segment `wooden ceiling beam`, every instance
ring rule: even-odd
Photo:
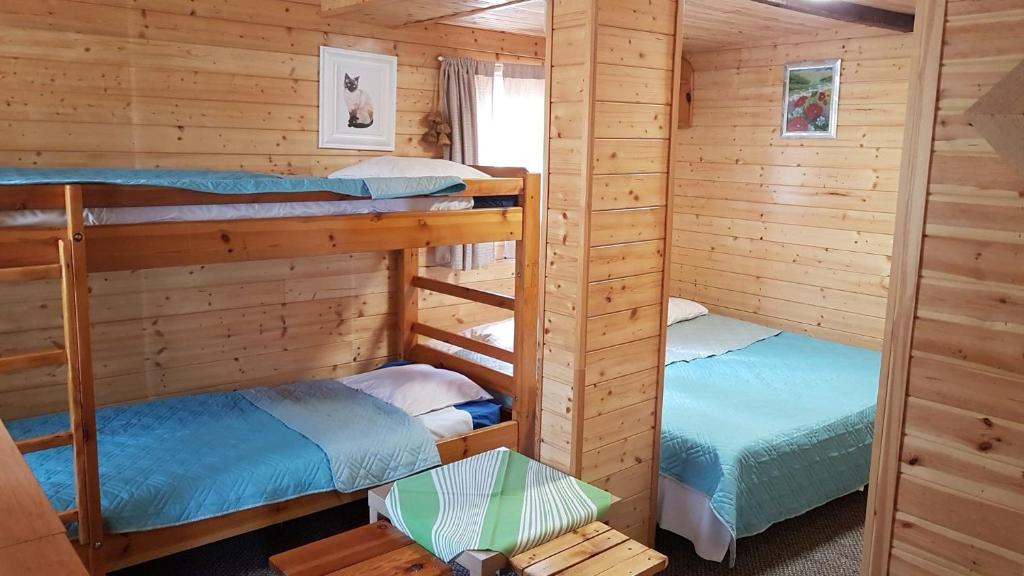
[[[320,14],[323,16],[338,16],[369,8],[376,8],[392,2],[394,0],[321,0],[321,7]]]
[[[843,0],[832,0],[824,2],[811,0],[751,0],[757,3],[820,17],[868,26],[882,28],[902,32],[912,32],[914,25],[914,15],[877,8]]]
[[[477,15],[491,11],[534,1],[535,0],[509,0],[502,3],[449,14],[407,23],[402,27],[417,25],[448,22],[457,19]]]

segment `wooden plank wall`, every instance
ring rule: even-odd
[[[623,498],[609,519],[612,526],[645,542],[653,535],[653,481],[656,476],[663,304],[667,284],[664,280],[668,214],[673,67],[676,45],[676,1],[664,0],[636,3],[618,0],[570,0],[552,3],[550,54],[551,101],[550,106],[543,360],[543,392],[541,422],[541,459],[602,487]]]
[[[1007,575],[1024,573],[1024,165],[1010,160],[1019,148],[1000,154],[964,113],[992,89],[1003,95],[1021,89],[996,85],[1024,61],[1024,0],[939,0],[918,15],[929,20],[923,31],[932,48],[923,64],[925,78],[938,78],[938,111],[934,116],[925,96],[921,111],[923,140],[914,178],[907,234],[908,254],[900,278],[911,296],[905,308],[896,310],[893,344],[892,403],[893,442],[882,449],[882,465],[892,472],[872,492],[881,494],[896,481],[895,510],[882,504],[876,531],[892,533],[874,542],[872,574],[914,575],[951,574]],[[1024,129],[1019,106],[1001,124],[1019,140]],[[935,93],[934,81],[921,89]]]
[[[797,332],[880,349],[885,315],[912,34],[889,33],[879,36],[780,44],[686,54],[696,70],[693,95],[693,127],[678,131],[672,250],[672,294],[702,302],[714,311]],[[842,57],[838,140],[796,140],[779,138],[784,63]]]
[[[256,170],[321,175],[376,153],[317,149],[318,49],[322,44],[399,56],[397,150],[398,155],[435,156],[438,150],[420,143],[425,115],[434,105],[440,54],[454,54],[482,58],[541,63],[544,39],[444,25],[410,27],[397,31],[321,17],[317,0],[194,0],[5,0],[0,7],[0,86],[6,98],[0,113],[0,164],[151,166]]]
[[[444,25],[424,25],[397,31],[319,17],[317,0],[133,0],[5,0],[0,6],[0,134],[0,165],[177,167],[256,170],[321,175],[378,153],[317,149],[317,50],[321,44],[399,55],[398,155],[437,156],[440,151],[420,143],[424,117],[435,101],[439,54],[454,54],[494,60],[542,63],[544,39]],[[97,394],[102,404],[207,390],[280,383],[302,378],[340,375],[368,368],[386,356],[391,317],[388,299],[389,256],[377,253],[318,258],[91,275]],[[0,290],[0,354],[60,344],[59,290],[55,282],[39,282]],[[62,372],[38,370],[0,378],[0,417],[11,418],[66,408]],[[501,318],[488,308],[425,292],[422,318],[450,329]],[[456,274],[446,269],[429,269],[427,274],[512,292],[515,263],[506,260],[484,270]]]

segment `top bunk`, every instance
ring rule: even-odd
[[[528,223],[525,214],[536,214],[541,178],[520,168],[481,168],[479,179],[450,176],[393,177],[387,174],[338,178],[287,177],[262,173],[172,170],[0,168],[0,267],[29,266],[52,262],[55,243],[67,234],[67,227],[78,227],[81,241],[87,236],[89,272],[166,267],[504,241],[520,241]],[[8,215],[29,215],[27,222]]]

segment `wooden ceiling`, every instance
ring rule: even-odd
[[[844,38],[878,33],[879,29],[840,21],[763,4],[749,0],[685,0],[684,50],[693,52],[772,42],[782,38],[790,40],[805,36],[820,39],[829,37]],[[544,36],[546,0],[320,0],[325,16],[342,18],[393,28],[434,22],[538,36]],[[913,13],[916,0],[847,0],[854,3],[895,12]]]
[[[337,17],[380,26],[395,28],[420,24],[440,22],[465,26],[544,36],[546,0],[321,0],[322,13],[329,17]]]
[[[846,38],[880,33],[880,29],[802,13],[745,0],[684,0],[684,52],[707,51],[739,46],[772,43],[782,39],[794,39],[802,37],[821,39],[829,37]],[[907,3],[912,0],[858,0],[858,3],[892,4]]]

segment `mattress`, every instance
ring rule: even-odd
[[[868,477],[880,360],[880,353],[792,333],[785,332],[724,354],[666,366],[661,439],[661,474],[692,492],[681,496],[663,481],[659,515],[662,526],[692,539],[707,535],[734,547],[736,539],[761,532],[772,524],[800,514],[863,487]],[[698,551],[708,559],[721,560],[726,550],[696,541]],[[690,510],[678,509],[684,503]]]
[[[473,197],[436,198],[407,198],[376,200],[356,200],[301,202],[137,207],[91,208],[84,210],[84,222],[86,226],[158,222],[233,220],[340,215],[395,212],[468,210],[474,207]],[[63,210],[21,210],[17,211],[0,211],[0,227],[31,226],[44,227],[63,226],[65,219]]]
[[[336,480],[324,449],[236,392],[194,395],[98,409],[97,416],[102,508],[106,530],[116,533],[138,531],[182,524],[306,495],[336,490]],[[70,446],[29,454],[24,457],[56,510],[65,510],[76,505]],[[67,414],[63,413],[12,421],[6,424],[15,440],[68,429]],[[436,438],[468,433],[474,426],[471,413],[451,407],[440,425],[435,412],[418,418]],[[387,429],[367,429],[364,425],[341,418],[337,421],[339,437],[368,439],[382,450],[389,451]]]
[[[464,191],[468,187],[461,178],[450,176],[393,177],[386,175],[371,177],[328,178],[324,177],[288,176],[255,172],[173,169],[89,168],[38,168],[0,167],[0,184],[21,185],[46,184],[101,184],[166,187],[215,194],[297,193],[320,191],[332,192],[343,195],[379,199],[426,195],[445,195]]]

